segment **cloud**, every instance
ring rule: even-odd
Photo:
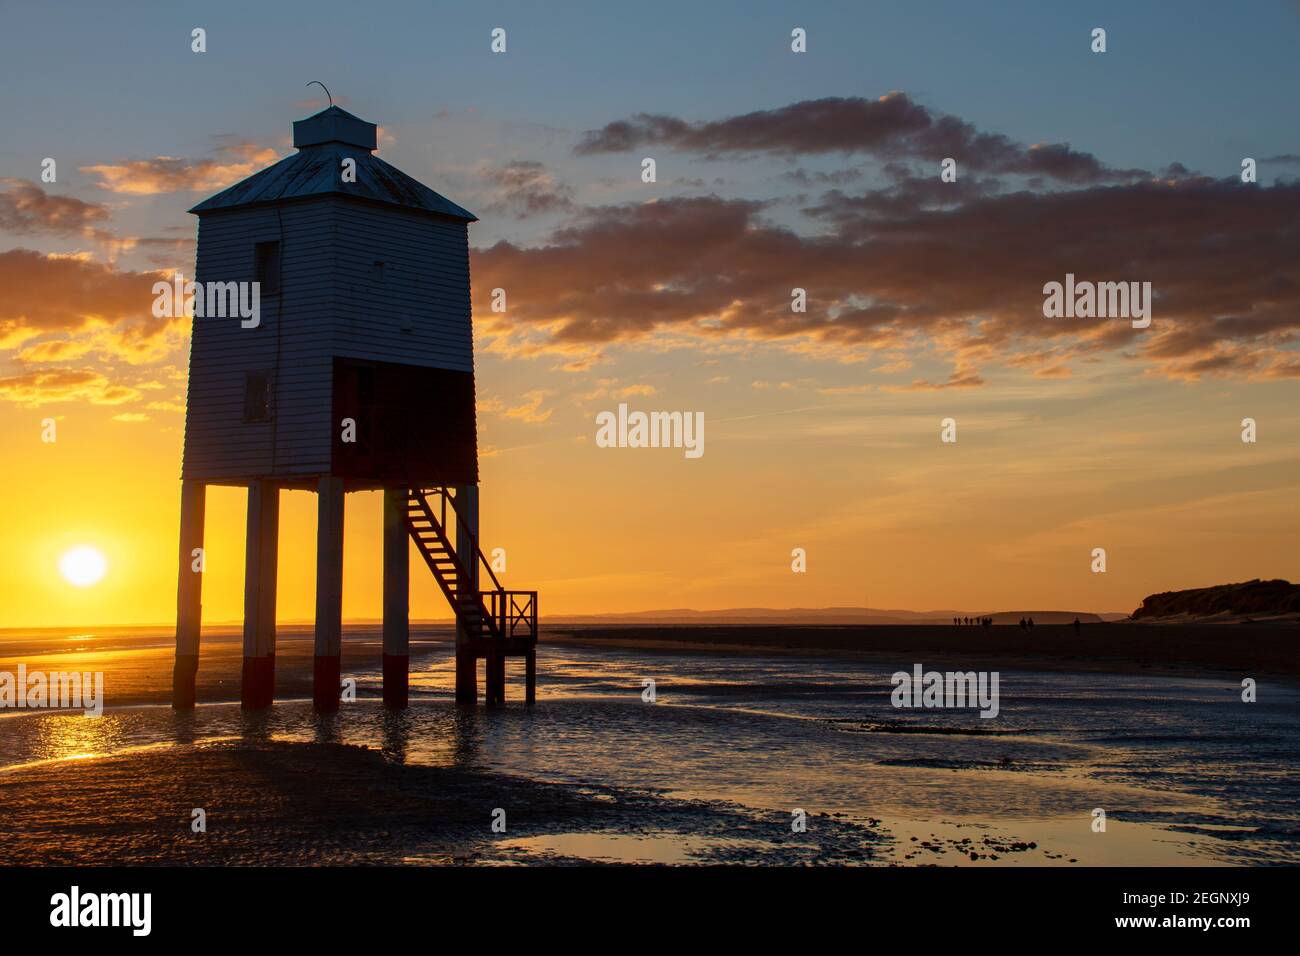
[[[278,159],[276,150],[226,136],[215,150],[217,159],[191,159],[162,156],[149,159],[121,160],[111,164],[101,164],[82,167],[80,171],[99,176],[98,186],[115,193],[135,195],[149,195],[187,191],[215,191],[229,186]]]
[[[959,168],[1046,177],[1069,183],[1121,182],[1147,176],[1143,171],[1111,169],[1092,155],[1059,143],[1018,144],[1004,135],[983,132],[956,117],[937,113],[911,99],[906,93],[894,91],[876,99],[835,97],[800,101],[786,106],[696,124],[668,115],[641,113],[586,133],[574,149],[581,156],[659,146],[714,157],[726,154],[755,154],[804,155],[861,153],[883,159],[922,160],[936,164],[945,157],[956,158]]]
[[[187,319],[158,319],[152,316],[152,283],[168,277],[161,273],[118,270],[83,256],[47,255],[24,248],[0,252],[0,350],[21,349],[19,360],[45,362],[78,359],[92,352],[134,365],[155,361],[173,352],[182,343],[189,324]]]
[[[93,224],[106,221],[110,215],[105,207],[68,196],[52,195],[36,183],[20,179],[0,178],[0,230],[18,234],[82,235],[92,237],[103,235]]]
[[[183,401],[155,401],[147,403],[145,407],[151,410],[168,412],[178,414],[184,414],[185,408]]]
[[[43,363],[67,361],[80,359],[95,348],[95,343],[89,339],[79,339],[61,338],[59,339],[46,339],[22,349],[17,356],[18,361],[24,363]]]
[[[669,337],[718,345],[735,340],[778,342],[791,350],[857,361],[886,348],[894,355],[928,350],[950,357],[957,370],[948,382],[914,381],[911,389],[969,387],[981,383],[980,367],[1014,360],[1021,350],[1055,349],[1057,367],[1075,357],[1117,352],[1175,378],[1221,375],[1284,376],[1300,321],[1300,182],[1266,187],[1192,177],[1041,192],[986,193],[978,189],[952,203],[908,193],[915,185],[900,179],[896,208],[882,216],[879,195],[830,192],[812,212],[830,231],[805,236],[765,219],[765,203],[707,196],[588,208],[536,247],[501,242],[473,253],[476,285],[511,289],[510,317],[495,316],[487,334],[519,345],[494,347],[518,355]],[[1155,295],[1153,325],[1138,331],[1126,320],[1051,320],[1042,316],[1043,285],[1068,273],[1096,281],[1150,281]],[[809,311],[791,313],[790,289],[808,289]]]
[[[494,194],[485,208],[490,212],[505,213],[522,220],[540,214],[568,211],[573,208],[571,189],[558,182],[542,163],[535,161],[512,161],[500,166],[481,164],[477,170],[479,176],[494,188]]]
[[[821,394],[829,396],[840,395],[862,394],[872,390],[875,387],[866,383],[847,386],[823,387],[816,390]]]
[[[620,386],[618,378],[601,378],[596,380],[592,388],[585,392],[573,394],[572,398],[576,403],[581,404],[604,400],[615,400],[626,399],[639,396],[648,397],[657,394],[658,390],[655,386],[647,383],[636,383]]]
[[[165,237],[141,237],[122,240],[123,249],[127,251],[137,250],[142,253],[149,264],[162,271],[169,272],[189,272],[193,266],[197,243],[194,238]]]
[[[110,262],[137,249],[149,263],[159,268],[175,269],[192,264],[196,240],[177,236],[145,237],[120,236],[96,225],[110,219],[107,207],[71,197],[50,194],[39,184],[25,180],[0,178],[0,231],[23,235],[80,236],[98,243]]]
[[[821,171],[810,171],[801,167],[782,174],[782,178],[802,186],[823,185],[841,186],[861,179],[864,174],[861,169],[849,168],[829,172]]]
[[[965,388],[976,387],[984,384],[984,380],[979,375],[954,373],[947,382],[933,383],[923,379],[916,379],[911,384],[900,386],[890,385],[882,386],[882,390],[888,392],[913,392],[940,391],[953,388]]]
[[[531,423],[542,423],[548,421],[553,413],[551,408],[545,409],[541,408],[542,404],[552,393],[546,390],[533,390],[524,394],[525,401],[519,405],[506,409],[504,413],[507,417]]]
[[[0,378],[0,398],[28,407],[73,401],[84,401],[97,405],[118,405],[138,399],[142,393],[137,389],[112,382],[101,372],[91,369],[33,371],[7,378]]]

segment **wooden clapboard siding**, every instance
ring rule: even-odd
[[[339,244],[336,265],[337,295],[336,356],[473,372],[467,228],[464,222],[440,219],[394,206],[344,201],[339,214]],[[373,274],[376,260],[385,263],[382,281]],[[409,322],[410,331],[403,331],[403,321]]]
[[[254,281],[256,243],[281,241],[280,294],[262,296],[260,325],[253,329],[242,328],[238,319],[195,318],[192,339],[183,477],[213,480],[328,474],[331,403],[331,325],[334,308],[333,263],[336,204],[328,199],[314,199],[268,207],[251,207],[205,214],[200,221],[195,281]],[[272,420],[264,424],[243,421],[245,372],[268,369],[274,373]]]
[[[183,467],[184,478],[237,483],[257,478],[303,479],[332,473],[332,450],[340,424],[334,420],[333,374],[335,357],[467,373],[472,403],[473,354],[466,222],[329,193],[322,196],[201,213],[195,280],[250,282],[255,278],[255,247],[258,242],[281,241],[281,292],[262,296],[260,324],[256,329],[243,329],[238,318],[195,318],[192,342]],[[274,372],[272,422],[244,422],[245,372],[260,370]],[[458,449],[475,448],[473,414],[450,439]],[[375,261],[384,262],[382,279],[375,273]]]

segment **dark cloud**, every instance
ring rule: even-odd
[[[574,150],[581,155],[621,152],[644,147],[661,146],[706,155],[770,153],[793,155],[861,153],[884,159],[906,159],[936,163],[947,157],[956,158],[959,168],[1046,177],[1065,183],[1123,182],[1148,176],[1144,171],[1111,169],[1090,154],[1077,151],[1066,144],[1037,144],[1026,147],[1002,135],[982,132],[956,117],[933,112],[897,90],[879,98],[828,98],[802,101],[772,110],[760,111],[697,124],[666,115],[641,113],[585,134]]]
[[[831,171],[808,171],[802,167],[782,174],[782,178],[802,186],[820,185],[825,186],[841,186],[860,180],[863,175],[863,170],[852,168]]]
[[[901,163],[889,163],[882,170],[894,184],[890,187],[871,190],[852,196],[837,189],[825,193],[814,206],[805,207],[804,213],[812,217],[833,222],[850,230],[854,223],[883,218],[909,218],[923,211],[957,206],[975,199],[998,194],[1003,188],[996,178],[965,177],[954,183],[943,182],[937,175],[919,176]]]
[[[765,221],[763,203],[714,197],[684,198],[592,209],[538,247],[523,248],[505,242],[474,252],[474,273],[481,288],[510,288],[510,319],[488,318],[489,330],[507,338],[520,333],[560,350],[643,338],[653,333],[688,334],[705,341],[731,335],[852,356],[879,349],[921,346],[951,357],[956,371],[944,388],[979,384],[978,366],[1013,360],[1020,351],[1053,348],[1052,376],[1068,375],[1068,360],[1112,351],[1135,357],[1174,377],[1237,373],[1285,377],[1294,365],[1287,348],[1300,330],[1300,183],[1263,187],[1201,178],[1153,181],[1061,191],[996,193],[969,181],[959,201],[944,201],[937,181],[923,184],[901,177],[893,207],[886,192],[829,193],[813,211],[830,231],[809,237]],[[1068,271],[1082,280],[1152,282],[1155,295],[1153,326],[1138,331],[1126,320],[1047,319],[1042,315],[1043,283],[1062,280]],[[806,288],[810,306],[804,314],[790,312],[791,288]]]
[[[479,169],[480,176],[497,190],[485,208],[491,212],[505,213],[521,219],[541,214],[567,211],[574,206],[569,188],[556,180],[543,163],[535,161],[512,161],[500,166],[485,166]]]
[[[94,237],[102,235],[94,224],[106,221],[110,215],[105,207],[68,196],[50,195],[40,184],[20,179],[2,178],[0,185],[0,230],[20,234],[84,235]]]

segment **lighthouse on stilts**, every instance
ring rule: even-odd
[[[268,707],[274,699],[277,537],[281,489],[309,489],[318,493],[314,698],[316,709],[329,712],[340,706],[344,495],[350,491],[383,490],[383,692],[385,704],[403,708],[407,702],[409,641],[409,547],[414,543],[457,620],[455,700],[473,706],[477,697],[477,660],[484,660],[487,703],[505,702],[505,658],[525,658],[527,702],[535,701],[537,592],[504,590],[478,544],[478,479],[468,239],[472,214],[377,157],[377,126],[332,106],[292,125],[296,153],[193,207],[199,226],[195,282],[197,303],[192,335],[182,477],[174,708],[194,707],[199,654],[205,487],[229,484],[248,488],[242,701],[244,708]],[[219,306],[249,288],[256,315]]]

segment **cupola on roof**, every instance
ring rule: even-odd
[[[467,222],[478,221],[475,215],[374,155],[377,145],[377,126],[333,105],[321,112],[293,123],[294,144],[298,152],[209,198],[188,210],[199,215],[214,211],[332,194],[394,205]],[[355,160],[356,182],[344,182],[341,173],[344,159]]]

